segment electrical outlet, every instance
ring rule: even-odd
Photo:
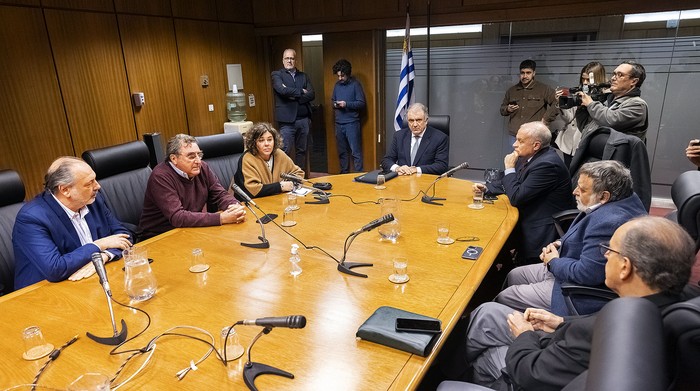
[[[256,104],[254,94],[250,94],[249,93],[248,98],[249,107],[255,107]]]
[[[135,107],[139,108],[143,106],[145,104],[145,100],[144,95],[142,92],[137,92],[132,94],[132,100]]]
[[[208,107],[209,112],[213,112],[214,110],[214,104],[209,104]]]
[[[209,85],[209,79],[208,75],[201,75],[200,78],[200,83],[202,87],[208,87]]]

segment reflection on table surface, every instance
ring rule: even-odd
[[[384,190],[375,190],[373,185],[353,182],[350,174],[316,179],[333,183],[329,204],[306,204],[313,196],[300,197],[295,227],[285,228],[307,246],[318,246],[340,260],[346,236],[381,215],[378,198],[414,199],[400,202],[397,217],[401,224],[401,234],[396,243],[381,240],[376,230],[358,235],[348,252],[347,261],[374,263],[372,267],[353,269],[369,276],[365,279],[337,272],[337,262],[318,250],[300,249],[302,274],[291,277],[289,257],[292,243],[299,243],[272,223],[264,225],[270,249],[246,248],[239,244],[259,241],[260,227],[249,213],[245,223],[216,227],[177,229],[139,244],[147,249],[158,284],[157,294],[149,300],[133,304],[149,313],[153,320],[147,332],[122,347],[128,349],[144,347],[150,339],[177,325],[193,325],[211,332],[218,347],[220,330],[238,320],[301,314],[309,321],[304,329],[275,328],[256,342],[251,359],[294,373],[294,380],[268,375],[258,377],[256,384],[260,390],[300,390],[337,389],[356,390],[403,389],[416,387],[494,260],[517,220],[517,212],[503,196],[480,211],[467,208],[472,199],[471,182],[452,178],[438,180],[435,195],[446,198],[443,206],[422,203],[418,194],[436,180],[434,175],[399,177],[387,182]],[[99,372],[113,376],[128,355],[109,355],[110,347],[88,340],[84,332],[107,336],[113,334],[105,297],[96,277],[77,282],[40,283],[0,298],[0,312],[5,315],[0,330],[5,337],[0,342],[0,388],[31,382],[44,360],[23,361],[22,329],[30,325],[40,325],[47,341],[59,347],[77,333],[81,338],[62,352],[43,374],[38,384],[62,389],[84,372]],[[245,389],[242,373],[245,356],[226,367],[212,355],[180,381],[174,375],[207,352],[208,347],[200,342],[175,336],[161,338],[146,369],[121,389]],[[382,304],[442,319],[444,332],[431,355],[424,358],[354,338],[358,327]],[[131,337],[146,326],[146,317],[138,312],[115,305],[115,317],[126,321]],[[115,300],[128,302],[123,286],[122,261],[106,265]],[[438,221],[451,222],[450,237],[478,237],[476,241],[443,245],[436,243]],[[387,279],[393,272],[392,258],[407,257],[409,282],[394,285]],[[285,195],[255,199],[261,210],[282,216]],[[202,273],[189,273],[193,248],[200,248],[210,269]],[[256,326],[235,326],[242,345],[247,347],[261,328]],[[478,261],[466,261],[460,257],[469,244],[485,248]],[[140,365],[141,358],[124,369],[128,374]]]

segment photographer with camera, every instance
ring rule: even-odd
[[[575,94],[579,91],[588,92],[595,99],[602,101],[609,91],[604,89],[610,85],[605,83],[607,79],[604,66],[600,62],[594,61],[588,63],[581,69],[578,87],[568,88],[557,88],[555,94],[558,104],[559,114],[549,125],[550,129],[556,136],[555,143],[563,155],[565,163],[568,167],[582,137],[581,130],[591,121],[586,109],[577,110],[581,103],[581,97]]]
[[[576,93],[581,99],[581,106],[585,106],[592,121],[582,129],[582,139],[601,126],[610,127],[620,132],[638,137],[646,143],[646,133],[648,126],[648,107],[646,102],[640,97],[641,93],[640,89],[646,77],[646,72],[642,65],[633,61],[624,61],[614,70],[610,84],[610,94],[601,102],[594,99],[592,95],[581,92]]]

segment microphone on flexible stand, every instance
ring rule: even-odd
[[[239,196],[244,200],[244,204],[251,212],[255,217],[261,228],[261,234],[258,238],[262,243],[241,243],[242,247],[243,246],[254,248],[269,248],[270,246],[269,242],[266,238],[264,228],[264,224],[261,218],[258,217],[258,216],[250,205],[251,204],[260,210],[264,214],[264,218],[267,218],[269,222],[278,215],[269,215],[262,211],[257,205],[239,186],[234,183],[231,186],[235,193]]]
[[[113,337],[98,337],[86,331],[86,335],[91,339],[99,343],[109,345],[118,345],[125,341],[127,337],[127,327],[125,321],[121,320],[122,331],[120,333],[117,329],[111,301],[112,294],[102,259],[102,252],[96,252],[91,254],[91,260],[96,270],[99,280],[99,282],[105,293],[107,300],[113,331]]]
[[[253,391],[258,391],[254,383],[257,376],[266,374],[270,374],[285,377],[291,379],[295,378],[292,373],[258,362],[251,362],[251,355],[252,348],[256,341],[264,334],[269,334],[273,327],[302,328],[306,327],[306,318],[302,315],[292,315],[285,317],[272,317],[260,318],[252,320],[243,320],[236,322],[236,325],[240,324],[245,325],[255,325],[264,327],[251,342],[248,351],[248,358],[243,370],[244,381],[248,388]]]
[[[281,178],[292,182],[297,186],[309,190],[313,193],[318,193],[319,195],[315,196],[316,201],[305,201],[306,204],[327,204],[330,202],[328,193],[323,190],[313,187],[314,183],[306,179],[302,178],[290,173],[281,173],[280,176]],[[312,184],[312,186],[305,186],[304,182]]]
[[[369,276],[351,270],[352,268],[364,266],[373,266],[372,263],[345,262],[346,256],[350,246],[356,237],[363,232],[368,232],[375,228],[392,221],[396,218],[390,213],[372,221],[361,228],[353,232],[346,238],[343,255],[341,259],[338,263],[337,269],[341,272],[355,276],[367,278]]]
[[[425,194],[421,199],[422,202],[435,205],[444,205],[441,203],[435,202],[433,201],[445,200],[447,198],[435,197],[435,186],[438,181],[443,178],[452,176],[455,172],[459,170],[468,168],[469,166],[468,162],[464,162],[441,174],[435,179],[424,193]],[[427,193],[432,187],[432,196],[427,195]]]

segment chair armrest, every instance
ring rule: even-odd
[[[575,298],[580,297],[596,298],[606,300],[612,300],[619,297],[615,292],[607,288],[584,286],[571,283],[562,283],[561,289],[568,309],[570,314],[575,315],[579,314],[574,304]]]

